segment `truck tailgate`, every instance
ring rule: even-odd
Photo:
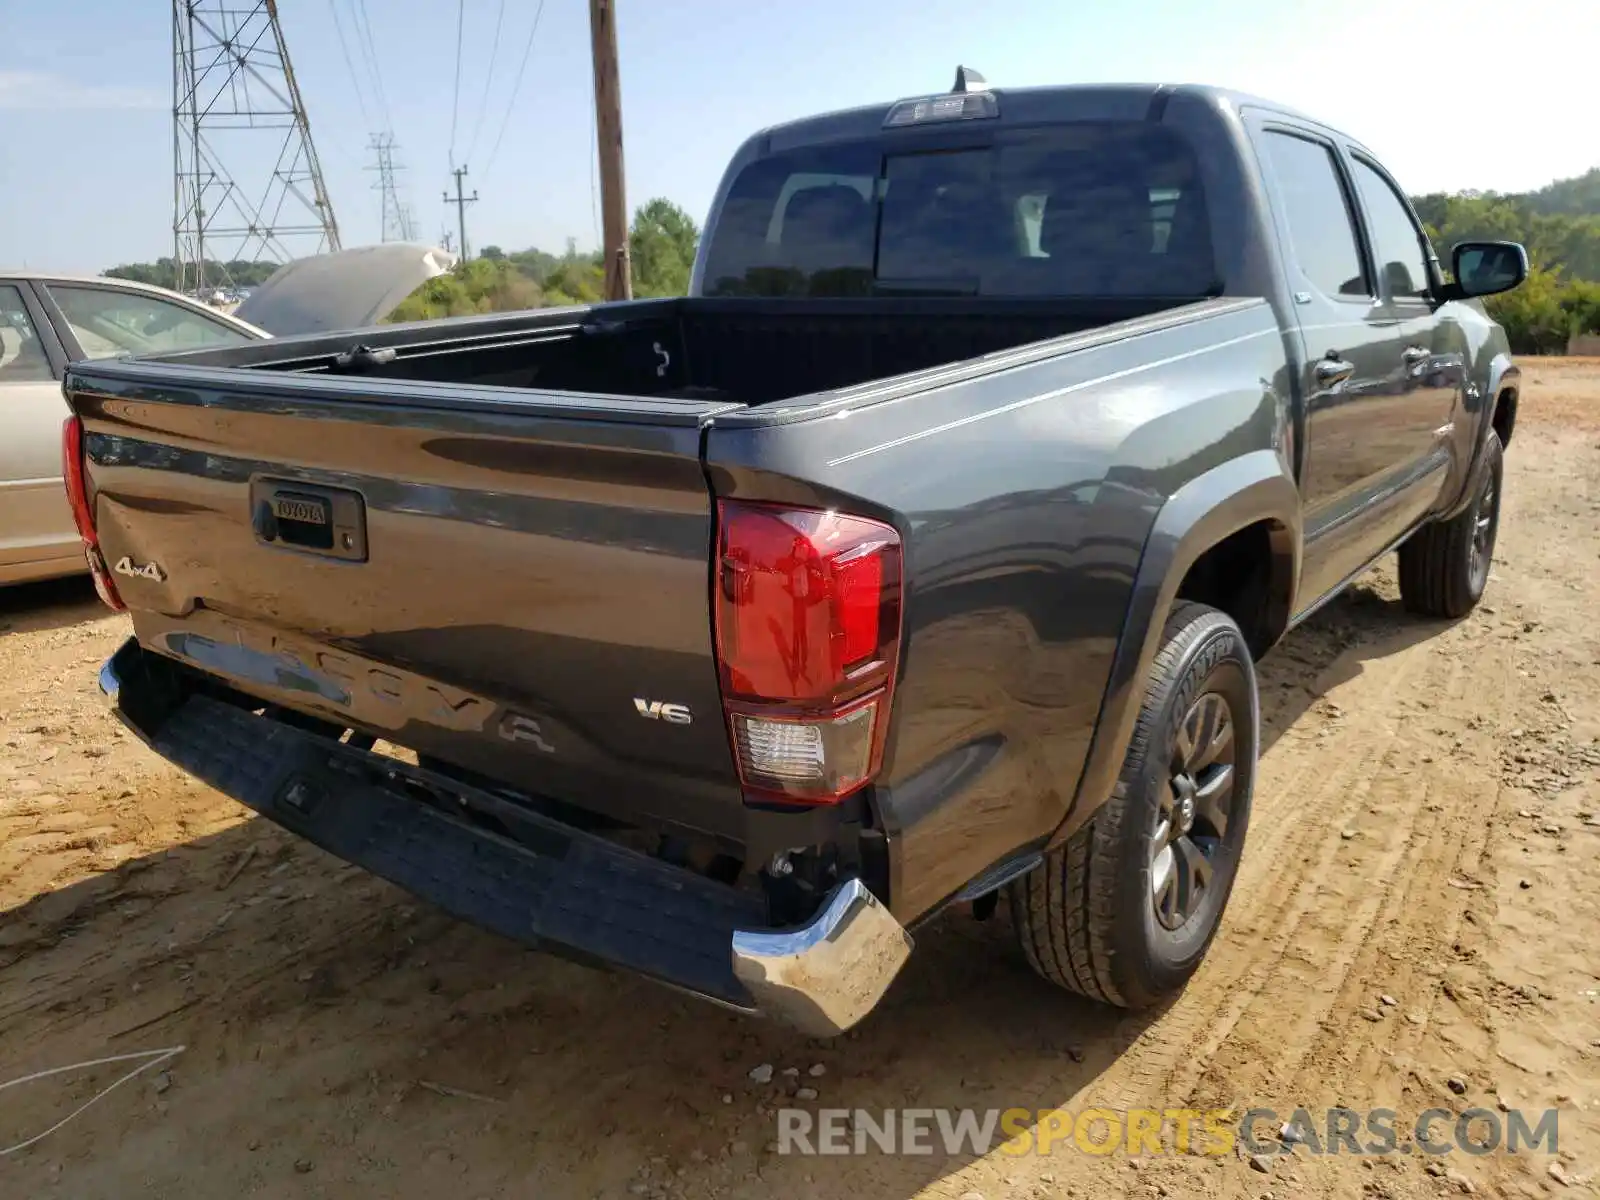
[[[722,713],[708,604],[713,508],[700,458],[701,427],[720,402],[585,397],[121,362],[75,366],[66,381],[70,403],[84,423],[87,470],[101,546],[144,646],[221,676],[250,695],[370,733],[560,802],[737,844],[742,827],[737,778]]]

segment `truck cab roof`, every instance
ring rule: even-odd
[[[1284,103],[1240,91],[1202,84],[1131,83],[1095,84],[988,88],[1000,102],[1000,120],[1024,125],[1060,121],[1069,112],[1073,119],[1125,119],[1150,112],[1159,99],[1183,95],[1200,99],[1236,113],[1249,107],[1339,132]],[[898,104],[924,97],[915,96],[800,118],[763,129],[749,139],[749,144],[767,143],[769,149],[871,136],[881,131],[889,112]],[[950,93],[929,92],[928,97]]]

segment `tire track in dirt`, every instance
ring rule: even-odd
[[[1319,1022],[1314,1036],[1304,1042],[1290,1035],[1280,1073],[1292,1099],[1332,1104],[1377,1080],[1393,1104],[1402,1092],[1420,1091],[1418,1106],[1452,1099],[1442,1083],[1424,1078],[1414,1065],[1442,1003],[1459,1009],[1470,1025],[1482,1022],[1440,989],[1473,960],[1483,927],[1493,919],[1494,871],[1485,854],[1499,795],[1496,747],[1515,718],[1519,697],[1509,644],[1490,633],[1497,612],[1492,598],[1479,613],[1405,653],[1429,658],[1408,713],[1397,714],[1395,735],[1372,791],[1368,827],[1388,834],[1382,854],[1362,861],[1353,885],[1369,893],[1339,941],[1337,894],[1322,906],[1328,940],[1341,948],[1337,990],[1321,1008],[1337,1016]],[[1227,1064],[1229,1081],[1246,1096],[1268,1084],[1272,1077],[1248,1057]],[[1404,828],[1383,823],[1389,814],[1405,814]],[[1276,1004],[1261,996],[1264,1012],[1291,1002],[1287,994]],[[1385,994],[1400,1001],[1391,1009],[1380,1002]],[[1473,990],[1469,984],[1455,992],[1464,999]],[[1454,1011],[1442,1024],[1459,1027]]]
[[[1331,746],[1317,738],[1286,776],[1274,770],[1283,742],[1265,756],[1258,793],[1271,799],[1258,808],[1225,931],[1206,966],[1178,1002],[1093,1090],[1113,1104],[1245,1108],[1260,1104],[1386,1104],[1411,1113],[1434,1104],[1465,1108],[1428,1064],[1430,1041],[1439,1037],[1487,1056],[1496,1021],[1476,949],[1494,916],[1495,871],[1487,849],[1501,795],[1497,750],[1529,701],[1508,643],[1489,628],[1500,623],[1494,601],[1517,603],[1518,590],[1502,584],[1478,615],[1384,657],[1381,642],[1347,648],[1321,674],[1337,678],[1352,656],[1362,658],[1361,676],[1336,692],[1342,710],[1355,713]],[[1288,870],[1296,874],[1288,895],[1261,903]],[[1265,928],[1278,930],[1241,954],[1239,942]],[[1480,1171],[1498,1178],[1501,1164],[1483,1164]],[[1342,837],[1346,820],[1357,826],[1356,838]],[[1392,1010],[1379,1001],[1383,994],[1399,1000]],[[1301,788],[1322,779],[1308,798]],[[1247,925],[1237,928],[1242,901]]]
[[[1342,814],[1350,824],[1324,835],[1319,858],[1298,882],[1293,951],[1284,953],[1281,969],[1252,996],[1242,1023],[1264,1036],[1242,1041],[1215,1064],[1216,1073],[1227,1081],[1233,1102],[1249,1103],[1265,1089],[1295,1079],[1308,1058],[1323,1063],[1331,1039],[1346,1045],[1377,1035],[1387,1019],[1369,1023],[1357,1014],[1381,1008],[1371,982],[1372,947],[1407,898],[1412,901],[1409,920],[1430,928],[1455,902],[1447,881],[1455,855],[1452,843],[1429,834],[1448,827],[1449,809],[1434,781],[1409,779],[1403,764],[1415,755],[1415,747],[1395,737],[1383,751],[1368,758]]]
[[[1115,1107],[1146,1107],[1162,1097],[1175,1097],[1171,1086],[1177,1073],[1198,1078],[1271,982],[1282,974],[1341,841],[1338,833],[1354,814],[1374,776],[1384,769],[1384,756],[1349,754],[1349,745],[1381,734],[1395,696],[1409,685],[1423,658],[1409,655],[1397,661],[1380,659],[1381,671],[1368,665],[1348,684],[1341,710],[1350,713],[1336,744],[1286,735],[1266,756],[1256,790],[1256,806],[1227,921],[1206,964],[1180,998],[1094,1086],[1095,1099]],[[1318,676],[1338,678],[1373,643],[1364,641],[1340,651]],[[1310,754],[1299,749],[1306,739],[1315,742]],[[1286,759],[1293,764],[1286,772],[1279,764]]]
[[[1505,691],[1511,668],[1509,657],[1497,647],[1490,655],[1474,655],[1470,672],[1461,657],[1449,659],[1448,704],[1433,705],[1429,712],[1469,711],[1464,728],[1479,730],[1470,742],[1428,750],[1430,734],[1414,735],[1405,753],[1413,760],[1445,760],[1431,772],[1424,795],[1413,798],[1404,770],[1388,778],[1381,789],[1386,808],[1415,803],[1405,846],[1380,869],[1384,896],[1333,1007],[1348,1016],[1371,1010],[1386,1017],[1382,1023],[1348,1020],[1327,1024],[1302,1059],[1293,1084],[1322,1094],[1356,1076],[1381,1074],[1377,1061],[1386,1042],[1400,1055],[1413,1056],[1426,1036],[1457,946],[1477,939],[1476,931],[1492,918],[1493,870],[1483,857],[1499,792],[1493,770],[1493,746],[1501,726],[1490,725],[1477,715],[1482,694]],[[1379,999],[1385,993],[1401,1001],[1389,1012]],[[1327,1069],[1336,1063],[1347,1069],[1330,1076]],[[1469,629],[1451,633],[1465,641]]]

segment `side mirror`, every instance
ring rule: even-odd
[[[1473,241],[1456,244],[1452,254],[1452,265],[1455,283],[1447,287],[1447,299],[1459,299],[1503,293],[1516,287],[1526,279],[1529,267],[1526,251],[1520,243],[1496,241]]]

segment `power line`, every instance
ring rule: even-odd
[[[456,142],[460,92],[464,22],[464,0],[458,0],[457,40],[455,62],[454,89],[449,150],[448,154],[452,169],[455,163],[454,154]]]
[[[387,100],[370,20],[367,13],[365,0],[352,0],[354,15],[353,19],[363,38],[363,53],[373,82],[386,129],[392,130],[393,124]]]
[[[501,35],[505,10],[505,0],[499,0],[488,69],[485,75],[484,85],[476,118],[465,158],[469,160],[474,157],[476,147],[486,112],[501,39]]]
[[[371,122],[360,77],[355,68],[338,10],[337,0],[329,0],[329,8],[332,15],[342,56],[354,87],[364,126],[370,126]]]
[[[544,0],[539,0],[532,25],[526,42],[502,120],[482,175],[486,180],[496,158],[510,119],[529,59],[544,7]]]

